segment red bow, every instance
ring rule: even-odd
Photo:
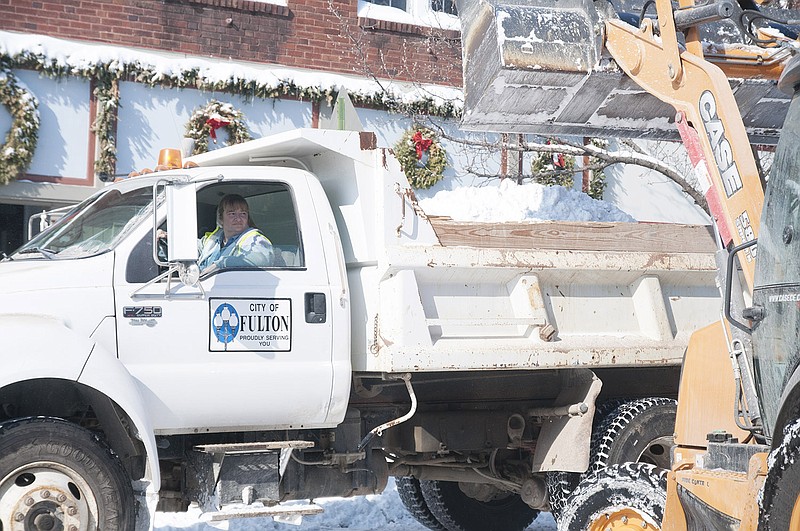
[[[423,138],[421,131],[417,131],[412,137],[412,141],[414,142],[417,158],[419,160],[421,159],[424,152],[428,151],[431,146],[433,141],[430,139]]]
[[[222,127],[228,126],[231,123],[225,120],[218,118],[213,117],[206,120],[206,124],[210,126],[210,135],[215,144],[217,139],[216,130]]]

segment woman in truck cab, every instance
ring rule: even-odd
[[[237,194],[227,194],[221,200],[217,209],[217,228],[213,231],[206,233],[199,243],[199,266],[202,272],[231,267],[260,267],[276,265],[275,252],[271,243],[251,221],[249,215],[249,205],[243,197]]]

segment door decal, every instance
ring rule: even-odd
[[[287,352],[291,350],[292,326],[291,299],[285,298],[248,299],[230,298],[210,298],[209,303],[210,311],[209,350],[213,352],[236,351],[275,352]]]

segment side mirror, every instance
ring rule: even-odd
[[[168,247],[167,252],[168,262],[172,263],[179,262],[185,264],[196,262],[198,258],[197,235],[196,187],[194,183],[171,182],[165,186],[167,207],[167,219]]]

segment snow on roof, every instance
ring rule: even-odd
[[[151,82],[182,77],[195,72],[209,83],[224,83],[230,80],[273,86],[283,83],[292,83],[300,87],[317,88],[321,90],[346,88],[349,93],[365,97],[373,97],[384,92],[381,86],[385,87],[391,96],[406,104],[429,101],[437,105],[448,104],[460,108],[463,101],[463,91],[459,88],[440,85],[383,80],[379,83],[366,77],[282,66],[194,56],[185,54],[140,49],[83,41],[69,40],[34,34],[0,31],[0,53],[13,58],[34,55],[41,62],[53,65],[78,74],[89,71],[98,65],[106,65],[113,72],[121,72],[127,68],[134,67],[152,72]]]

